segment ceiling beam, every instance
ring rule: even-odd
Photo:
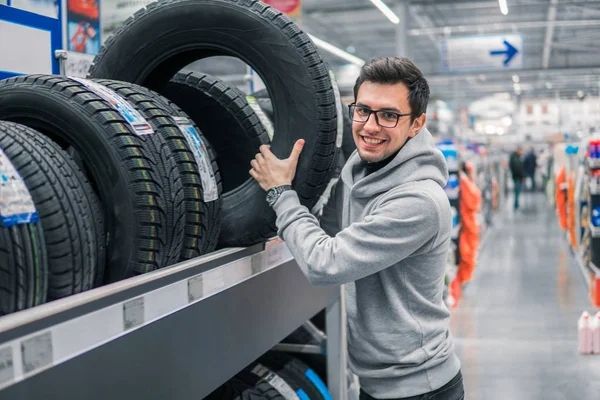
[[[556,49],[561,50],[571,51],[578,52],[600,52],[600,47],[596,46],[591,46],[574,43],[570,43],[554,42],[552,46]]]
[[[554,30],[556,20],[557,8],[558,0],[552,0],[548,9],[547,20],[547,25],[544,46],[543,51],[542,66],[546,70],[549,66],[549,64],[552,47]]]
[[[426,77],[427,80],[442,79],[453,79],[456,77],[463,77],[470,76],[479,77],[479,75],[486,75],[487,77],[518,75],[522,77],[540,74],[544,74],[546,77],[552,74],[567,75],[571,74],[580,75],[600,75],[600,63],[596,65],[584,67],[560,68],[550,68],[546,69],[536,68],[506,70],[498,70],[470,72],[441,73],[437,74],[428,74]]]
[[[440,27],[421,29],[410,29],[407,33],[411,36],[420,36],[432,34],[445,34],[475,32],[491,31],[514,30],[540,29],[547,27],[548,21],[531,21],[507,23],[498,23],[467,25],[463,25]],[[573,28],[595,26],[600,26],[600,19],[592,20],[579,20],[555,21],[554,27],[571,27]]]
[[[426,7],[434,7],[439,11],[465,10],[488,9],[498,9],[498,4],[497,0],[485,1],[476,1],[468,0],[464,1],[422,0],[412,0],[411,5]],[[334,6],[323,6],[303,7],[303,14],[308,14],[323,13],[332,14],[354,12],[361,12],[367,10],[375,10],[372,4],[366,2],[363,4],[359,4],[340,6],[339,4]],[[524,7],[541,6],[548,6],[548,0],[534,0],[529,2],[510,3],[510,9],[512,10]],[[571,5],[579,5],[586,6],[600,4],[600,0],[595,1],[591,0],[565,0],[560,4]],[[385,2],[388,6],[392,7],[396,2]]]

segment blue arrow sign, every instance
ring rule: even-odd
[[[503,63],[506,67],[509,63],[518,52],[518,50],[507,41],[505,39],[503,42],[506,47],[506,50],[502,50],[490,51],[490,55],[494,56],[497,55],[505,55],[506,57]]]

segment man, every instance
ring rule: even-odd
[[[521,159],[523,152],[523,147],[518,147],[515,152],[512,153],[510,157],[509,166],[512,175],[514,186],[514,210],[519,210],[519,198],[522,186],[522,183],[525,177],[523,163]]]
[[[451,234],[451,214],[449,202],[443,189],[449,176],[443,154],[435,148],[431,134],[424,128],[429,94],[428,84],[417,67],[406,58],[378,58],[364,65],[354,88],[355,103],[350,106],[353,136],[358,149],[347,161],[333,195],[324,210],[321,228],[317,219],[299,202],[297,194],[290,188],[304,141],[297,141],[288,160],[278,160],[265,145],[253,161],[250,173],[268,193],[268,198],[276,213],[279,232],[310,282],[316,285],[345,285],[347,320],[349,366],[361,381],[361,399],[413,399],[422,398],[455,400],[464,399],[460,362],[454,353],[453,341],[449,329],[449,312],[442,300],[446,264]]]
[[[534,191],[536,190],[535,179],[535,174],[537,166],[537,158],[535,152],[533,148],[532,147],[528,153],[525,156],[523,163],[524,168],[524,172],[527,178],[529,178],[531,182],[531,190]]]

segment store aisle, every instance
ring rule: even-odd
[[[593,310],[587,296],[587,289],[568,248],[553,211],[547,204],[542,194],[522,193],[522,212],[515,214],[509,209],[496,216],[495,225],[485,240],[473,281],[464,291],[461,303],[453,312],[451,329],[454,336],[458,355],[462,362],[467,400],[551,400],[600,399],[600,356],[580,356],[577,352],[577,335],[576,322],[583,309]],[[505,204],[513,204],[509,197]]]

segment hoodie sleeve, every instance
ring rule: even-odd
[[[440,213],[434,201],[425,194],[420,192],[398,195],[387,200],[370,215],[342,230],[334,237],[330,237],[319,227],[319,223],[306,207],[301,205],[295,191],[287,191],[282,194],[274,207],[278,217],[277,222],[280,237],[282,237],[305,275],[313,285],[338,285],[348,283],[376,273],[389,267],[410,256],[425,245],[432,245],[440,227]]]

